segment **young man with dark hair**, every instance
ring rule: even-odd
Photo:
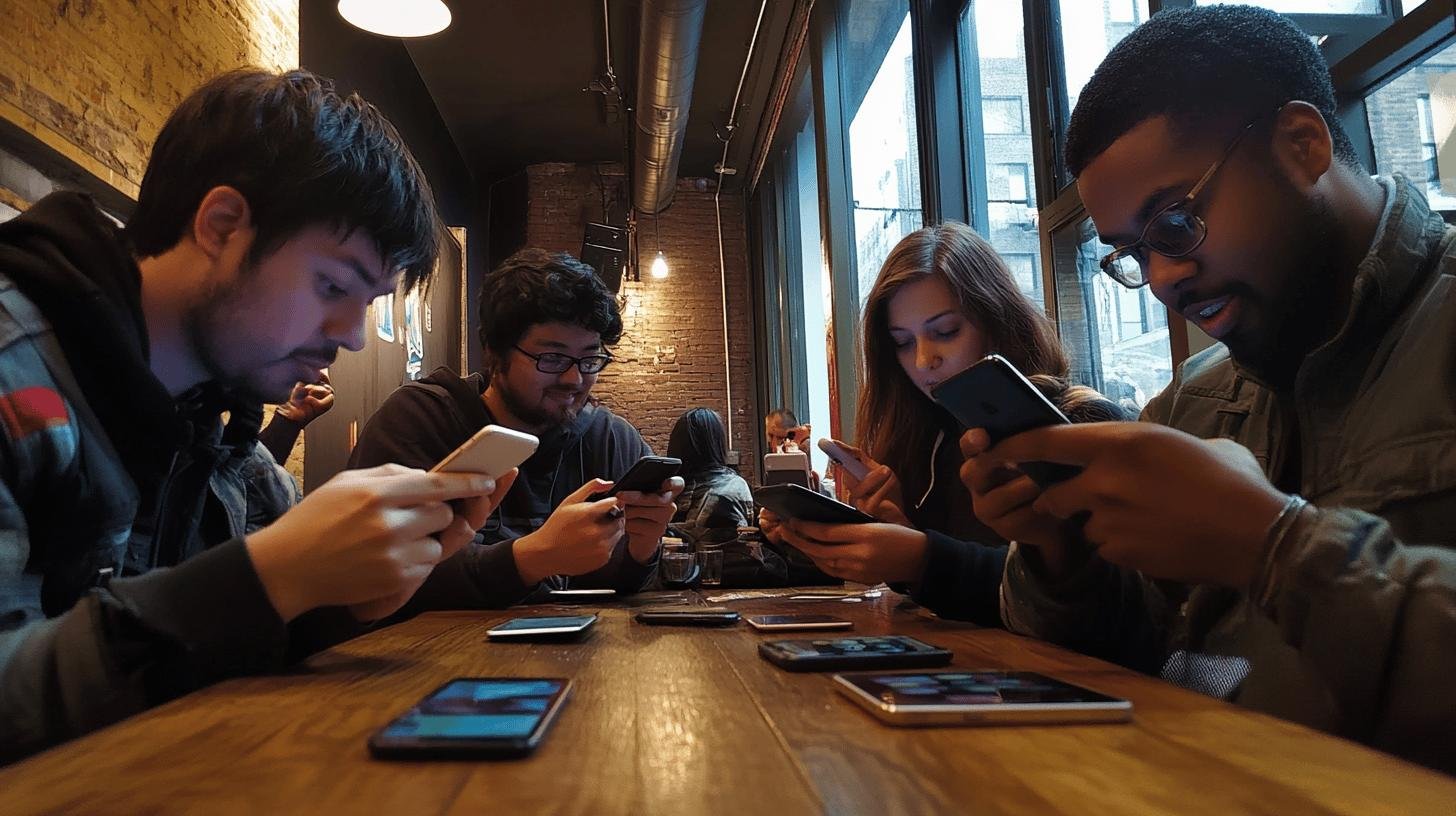
[[[432,608],[499,608],[520,602],[543,585],[550,588],[612,588],[629,593],[643,587],[655,563],[659,541],[675,510],[674,499],[684,486],[681,477],[669,479],[656,494],[624,491],[613,497],[589,502],[589,495],[606,489],[650,449],[634,426],[588,399],[600,371],[612,360],[607,349],[621,338],[622,324],[615,300],[592,268],[567,254],[525,248],[485,277],[479,297],[480,338],[485,360],[483,373],[461,377],[445,367],[394,392],[363,428],[349,464],[356,467],[389,462],[412,466],[436,462],[489,423],[537,435],[542,443],[520,468],[520,477],[501,502],[499,516],[490,520],[470,546],[438,567],[406,609],[406,614]]]
[[[1456,357],[1455,235],[1404,177],[1372,179],[1359,165],[1337,122],[1328,69],[1307,36],[1280,14],[1243,6],[1214,6],[1157,14],[1112,50],[1079,99],[1068,136],[1067,158],[1090,216],[1112,251],[1102,269],[1126,286],[1150,285],[1158,299],[1223,343],[1185,361],[1170,387],[1147,405],[1141,423],[1068,426],[1028,432],[988,449],[984,430],[971,430],[961,443],[969,459],[962,471],[979,517],[1016,544],[1003,581],[1003,615],[1009,627],[1153,671],[1174,682],[1366,743],[1448,772],[1456,771]],[[1044,460],[1082,465],[1082,474],[1044,490],[1013,470],[1015,463]]]
[[[304,71],[277,74],[253,70],[220,75],[185,99],[158,136],[128,229],[119,231],[84,194],[55,193],[0,227],[0,761],[7,761],[114,721],[223,677],[281,667],[286,653],[302,648],[287,624],[311,609],[342,606],[365,621],[385,616],[403,604],[439,560],[461,547],[491,510],[492,480],[470,475],[435,475],[394,467],[339,475],[267,527],[249,530],[247,474],[264,401],[283,401],[299,381],[314,382],[340,349],[362,347],[365,307],[376,295],[424,280],[435,260],[435,214],[428,185],[396,132],[374,108]]]

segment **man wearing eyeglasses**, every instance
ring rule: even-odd
[[[963,473],[979,518],[1016,543],[1004,576],[1001,607],[1008,627],[1155,672],[1173,682],[1375,746],[1448,772],[1456,772],[1456,368],[1456,255],[1450,230],[1405,177],[1369,177],[1335,117],[1335,100],[1325,63],[1304,33],[1280,15],[1239,5],[1160,13],[1114,48],[1080,96],[1067,137],[1067,162],[1102,240],[1114,247],[1101,268],[1126,287],[1150,286],[1159,300],[1222,343],[1189,359],[1136,423],[1055,427],[1021,434],[989,449],[984,430],[967,432]],[[1044,490],[1013,469],[1027,460],[1082,465],[1081,474]]]
[[[479,297],[479,323],[485,362],[482,372],[463,377],[444,367],[395,391],[365,425],[350,459],[349,468],[389,462],[431,467],[489,423],[537,435],[541,446],[521,467],[517,480],[471,546],[439,565],[402,614],[441,608],[501,608],[521,601],[540,588],[611,588],[625,593],[640,589],[648,578],[683,480],[674,476],[657,493],[621,492],[615,497],[590,502],[589,495],[606,489],[650,449],[636,428],[589,398],[600,373],[612,361],[608,347],[621,339],[622,323],[615,299],[590,266],[566,254],[524,248],[485,277]]]

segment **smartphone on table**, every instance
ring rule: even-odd
[[[527,755],[539,745],[572,692],[572,681],[560,678],[455,678],[429,694],[415,706],[372,735],[367,742],[371,753],[375,758],[410,759],[510,758]]]
[[[724,607],[698,607],[680,606],[678,607],[651,607],[639,611],[635,617],[638,622],[653,625],[712,626],[728,626],[737,622],[741,616],[737,611]]]
[[[591,494],[587,501],[597,501],[617,494],[624,491],[632,491],[648,493],[660,493],[664,482],[678,474],[682,464],[681,460],[675,457],[655,456],[645,456],[640,459],[607,490]]]
[[[539,440],[533,435],[494,425],[487,425],[475,434],[432,468],[431,472],[478,473],[494,478],[500,478],[525,461],[537,448]]]
[[[875,518],[851,506],[797,484],[764,485],[753,492],[755,503],[770,510],[782,518],[834,524],[876,522]]]
[[[1028,430],[1058,424],[1070,424],[1066,416],[1005,358],[993,353],[933,388],[930,396],[943,406],[966,428],[982,428],[987,431],[992,445]],[[1044,487],[1071,478],[1082,471],[1079,466],[1048,462],[1022,462],[1017,467],[1038,484]]]
[[[832,461],[839,465],[844,471],[857,480],[863,480],[869,471],[868,465],[853,455],[839,441],[821,437],[817,444],[821,451]]]
[[[797,640],[766,641],[760,644],[759,651],[761,657],[788,671],[831,671],[865,669],[924,668],[944,666],[950,662],[953,654],[949,651],[908,636],[890,635]]]
[[[596,614],[582,615],[517,617],[496,625],[487,631],[487,638],[494,641],[507,640],[563,640],[572,639],[583,634],[594,626],[599,618]]]
[[[853,628],[853,622],[823,614],[769,614],[767,615],[749,615],[745,619],[753,628],[760,631],[838,630]]]
[[[1132,703],[1032,672],[980,670],[898,674],[869,672],[834,675],[837,690],[887,724],[896,725],[941,725],[956,724],[985,725],[1130,722]]]
[[[616,590],[611,588],[582,588],[578,589],[552,589],[547,592],[551,598],[564,601],[583,602],[613,597],[617,594]]]

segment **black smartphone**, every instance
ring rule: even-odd
[[[598,618],[596,614],[589,615],[521,617],[510,619],[487,630],[487,638],[491,640],[537,640],[550,641],[574,639],[591,628],[596,623]]]
[[[523,756],[535,750],[558,715],[572,689],[571,680],[556,678],[455,678],[431,693],[409,710],[372,735],[367,742],[371,753],[375,758],[404,759],[509,758]]]
[[[762,642],[759,647],[760,656],[780,667],[790,671],[810,671],[938,667],[946,665],[952,660],[952,652],[908,636],[890,635],[799,640],[782,640]]]
[[[876,519],[851,506],[797,484],[764,485],[753,491],[755,502],[783,518],[790,518],[808,521],[834,524],[853,523],[873,523]]]
[[[635,617],[638,622],[653,625],[715,626],[727,626],[735,623],[741,618],[737,611],[724,607],[657,607],[640,610]]]
[[[932,389],[931,394],[934,400],[943,406],[966,428],[985,428],[993,445],[1007,438],[1032,429],[1069,422],[1065,415],[1005,358],[994,354],[986,357]],[[1047,462],[1022,462],[1017,467],[1039,485],[1046,486],[1071,478],[1082,471],[1079,466]]]
[[[591,494],[587,501],[595,501],[612,496],[624,491],[634,491],[652,493],[661,492],[663,482],[677,475],[683,462],[676,457],[654,456],[643,456],[628,471],[615,481],[612,487],[606,491]]]

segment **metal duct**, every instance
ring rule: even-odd
[[[635,119],[637,133],[634,160],[634,208],[641,213],[656,214],[671,204],[686,128],[707,4],[707,0],[642,0]]]

